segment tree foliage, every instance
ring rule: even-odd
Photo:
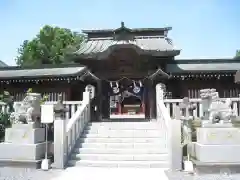
[[[14,111],[13,106],[13,98],[8,91],[3,91],[2,95],[1,93],[0,96],[0,101],[1,103],[5,103],[7,105],[8,109],[9,110],[5,109],[3,112],[3,109],[0,113],[0,142],[4,139],[5,133],[5,129],[9,127],[10,127],[11,124],[10,119],[10,113]]]
[[[240,59],[240,50],[237,50],[235,56],[235,58]]]
[[[69,55],[80,47],[81,42],[84,40],[84,35],[74,32],[69,29],[57,27],[46,25],[40,31],[36,36],[36,37],[31,40],[25,40],[21,46],[18,50],[18,55],[16,59],[17,65],[24,66],[37,66],[43,64],[59,64],[71,62]]]

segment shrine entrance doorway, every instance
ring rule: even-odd
[[[110,107],[109,109],[110,119],[130,118],[145,119],[145,98],[144,94],[145,90],[143,85],[141,81],[138,81],[132,80],[132,83],[125,84],[120,82],[119,84],[117,83],[111,85],[112,87],[112,92],[109,93],[110,97],[109,98],[109,103]]]

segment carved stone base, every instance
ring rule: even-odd
[[[40,122],[31,122],[33,123],[23,124],[12,124],[12,128],[16,129],[16,128],[20,129],[24,129],[28,128],[29,129],[40,128]]]
[[[194,158],[199,161],[205,163],[216,163],[217,166],[217,164],[226,163],[232,163],[236,164],[237,162],[240,166],[240,153],[239,155],[240,149],[240,145],[204,145],[197,143],[195,143],[193,149],[194,147],[193,151],[195,156]]]
[[[197,128],[197,141],[199,144],[208,145],[240,145],[240,132],[239,128],[235,128],[231,127],[224,128],[224,124],[222,127],[208,128]]]
[[[44,158],[45,150],[45,142],[36,144],[19,144],[7,143],[3,142],[5,143],[0,143],[0,161],[4,160],[13,161],[32,161],[39,160],[43,158]]]
[[[235,126],[231,123],[223,123],[225,124],[218,123],[214,124],[210,123],[209,122],[205,120],[206,121],[202,120],[202,127],[205,128],[230,128]]]
[[[43,128],[34,128],[36,129],[30,128],[19,128],[15,127],[13,128],[7,128],[5,132],[5,142],[9,143],[24,144],[32,144],[41,143],[45,141],[45,129]]]
[[[240,164],[238,163],[217,163],[219,164],[213,163],[207,163],[201,162],[197,160],[193,159],[191,159],[193,163],[195,166],[195,171],[198,175],[209,174],[218,174],[226,177],[226,175],[239,174],[240,172]],[[223,176],[222,178],[224,178]]]

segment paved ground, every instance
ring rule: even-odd
[[[169,179],[170,180],[240,180],[240,174],[210,174],[204,175],[190,174],[182,172],[173,172],[169,170],[167,170],[166,173]]]
[[[23,168],[16,168],[4,167],[0,167],[0,180],[49,180],[53,178],[62,172],[61,170],[55,170],[45,171],[33,169]]]
[[[200,175],[194,174],[196,175],[189,174],[182,172],[173,172],[169,170],[161,169],[154,169],[132,168],[96,168],[90,167],[86,168],[82,167],[76,167],[68,168],[65,170],[52,170],[46,171],[31,169],[22,168],[18,168],[0,167],[0,180],[67,180],[76,180],[81,178],[83,180],[114,180],[132,179],[145,180],[205,180],[240,180],[240,174],[234,174],[226,175],[222,174]]]
[[[51,179],[54,180],[75,180],[79,179],[86,180],[126,180],[130,179],[145,180],[168,180],[168,179],[165,173],[165,169],[153,169],[147,168],[149,169],[139,168],[104,168],[84,167],[74,167],[66,169],[59,177],[58,177]]]

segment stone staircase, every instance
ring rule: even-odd
[[[161,123],[157,122],[129,122],[125,121],[123,122],[93,122],[88,124],[85,129],[81,137],[78,141],[68,162],[68,166],[105,167],[137,167],[160,168],[168,168],[168,155],[166,145],[166,135]]]

